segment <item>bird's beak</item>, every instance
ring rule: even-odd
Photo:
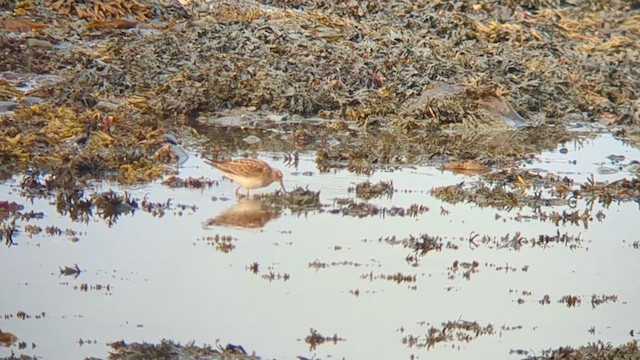
[[[282,179],[280,179],[280,182],[279,180],[282,189],[284,193],[285,192],[286,194],[286,191],[284,183]]]

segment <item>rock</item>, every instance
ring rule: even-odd
[[[39,39],[31,38],[27,40],[27,46],[32,48],[36,48],[49,49],[53,48],[53,44],[48,41]]]
[[[243,138],[243,141],[249,144],[255,144],[261,141],[262,140],[258,137],[253,135],[246,136],[248,137]]]
[[[271,121],[277,122],[286,121],[287,121],[292,117],[287,113],[283,114],[271,114],[267,115],[267,119]]]
[[[95,105],[95,107],[97,110],[108,111],[112,111],[117,109],[120,105],[118,104],[113,103],[100,100],[102,101],[98,101]]]

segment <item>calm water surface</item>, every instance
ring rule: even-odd
[[[71,241],[69,236],[29,235],[23,231],[14,237],[15,246],[0,248],[2,290],[0,329],[12,332],[29,345],[27,349],[0,348],[0,357],[21,353],[53,359],[107,358],[107,342],[120,340],[157,343],[164,338],[182,342],[237,344],[266,358],[293,359],[297,356],[352,359],[465,358],[515,359],[523,357],[509,352],[520,348],[536,355],[543,349],[569,345],[577,346],[598,340],[620,344],[632,339],[630,330],[640,333],[640,289],[636,278],[640,270],[640,250],[632,245],[640,239],[637,223],[640,215],[638,202],[613,203],[609,207],[593,204],[592,215],[601,210],[606,217],[583,224],[557,225],[531,217],[535,210],[523,207],[510,212],[466,204],[447,204],[430,196],[431,188],[476,180],[425,166],[377,173],[371,177],[344,172],[318,173],[311,153],[302,155],[297,169],[282,165],[280,154],[264,153],[259,156],[284,170],[287,188],[302,186],[321,193],[321,201],[331,209],[336,198],[356,197],[346,189],[360,182],[394,181],[394,196],[370,201],[379,207],[425,205],[431,210],[416,217],[379,216],[355,218],[325,212],[294,215],[287,210],[258,229],[206,225],[207,221],[236,206],[235,185],[225,180],[208,190],[172,189],[158,183],[137,187],[120,187],[107,183],[96,183],[90,191],[128,191],[134,198],[196,206],[197,210],[169,210],[162,218],[140,211],[120,218],[111,226],[96,218],[83,225],[57,213],[52,199],[28,200],[19,195],[19,178],[0,184],[0,200],[16,201],[28,210],[44,212],[44,219],[29,221],[44,228],[50,225],[77,231],[78,242]],[[541,154],[528,168],[563,174],[583,183],[592,173],[599,182],[635,176],[605,157],[614,154],[626,156],[623,163],[640,159],[640,152],[605,135],[581,144],[565,144],[566,151]],[[520,232],[526,239],[559,233],[576,236],[582,241],[574,247],[554,243],[546,247],[499,248],[494,241],[475,246],[467,240],[474,234],[496,238]],[[481,327],[493,326],[493,333],[458,332],[471,341],[452,340],[424,348],[429,329],[450,321],[476,321]],[[417,264],[405,260],[413,251],[378,239],[394,236],[399,239],[423,234],[441,237],[445,247],[421,257]],[[220,179],[220,174],[192,156],[181,170],[179,175]],[[324,336],[338,336],[345,341],[325,343],[312,350],[304,340],[313,329]],[[233,250],[224,253],[204,239],[218,235],[232,237]],[[77,264],[83,271],[78,278],[59,276],[59,266]],[[617,296],[617,300],[592,307],[591,296]],[[576,296],[582,302],[573,308],[558,302],[564,296]],[[399,283],[385,278],[397,274],[415,276],[415,281]],[[462,263],[478,262],[477,271],[465,278]],[[597,173],[602,166],[620,169],[614,175]],[[544,211],[575,211],[567,206],[557,206]],[[256,275],[247,268],[254,263],[260,264]],[[31,316],[24,319],[15,316],[20,310]],[[418,343],[410,347],[408,341],[412,336]],[[580,200],[576,209],[588,208]],[[549,304],[539,303],[547,295]],[[274,191],[275,186],[258,192]],[[461,266],[453,271],[456,260]]]

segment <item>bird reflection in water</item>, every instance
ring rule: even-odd
[[[281,216],[281,211],[270,207],[256,200],[244,198],[239,200],[233,206],[225,210],[214,218],[207,220],[206,225],[209,226],[213,225],[245,228],[252,229],[262,228],[270,221]]]

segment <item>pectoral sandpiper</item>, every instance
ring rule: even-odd
[[[216,168],[222,172],[224,176],[234,181],[239,185],[235,193],[238,197],[240,188],[246,189],[246,195],[248,198],[250,189],[265,187],[276,181],[280,183],[282,189],[286,192],[283,181],[283,175],[281,171],[273,168],[263,160],[243,158],[243,159],[217,161],[205,160],[206,163]]]

